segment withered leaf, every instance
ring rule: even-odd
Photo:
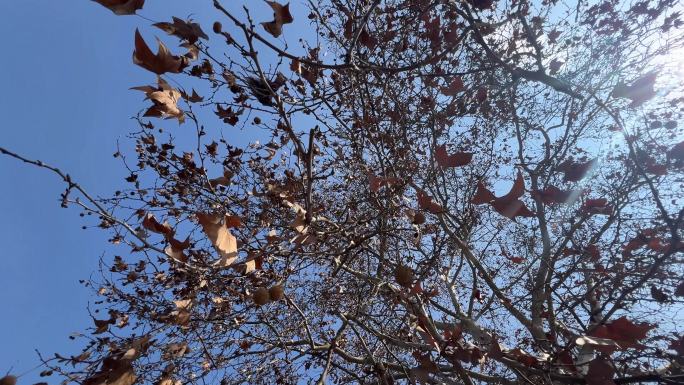
[[[519,199],[524,194],[525,188],[522,174],[519,170],[517,176],[510,191],[505,195],[501,197],[497,197],[489,190],[485,186],[482,182],[478,182],[478,189],[470,202],[477,205],[484,204],[489,204],[500,214],[512,220],[519,216],[524,217],[533,217],[535,214]]]
[[[188,64],[188,60],[172,54],[162,42],[158,39],[158,50],[157,55],[153,53],[137,29],[135,35],[135,49],[133,53],[133,62],[138,65],[146,69],[159,75],[169,72],[174,73],[180,73]]]
[[[237,258],[237,240],[231,233],[227,226],[221,222],[223,216],[219,216],[203,213],[196,213],[199,222],[208,238],[218,252],[221,257],[214,265],[218,267],[227,267],[232,265]]]
[[[636,107],[642,104],[656,95],[654,87],[657,76],[656,72],[651,72],[633,81],[631,84],[627,85],[623,83],[616,85],[612,92],[612,96],[615,97],[627,98],[633,101],[629,106]]]
[[[173,230],[168,222],[165,222],[162,224],[157,221],[155,217],[152,213],[148,213],[145,217],[142,223],[143,227],[148,230],[159,234],[163,234],[168,235],[173,233]]]
[[[153,102],[153,106],[146,111],[144,115],[150,117],[174,118],[178,119],[179,123],[183,123],[185,119],[184,113],[177,105],[182,93],[172,87],[164,80],[160,77],[158,77],[158,87],[146,86],[132,87],[131,89],[142,91],[146,93],[146,98],[151,100]]]
[[[444,95],[451,96],[455,96],[466,89],[463,82],[461,78],[457,76],[450,82],[448,86],[445,87],[441,87],[440,90]]]
[[[289,3],[282,5],[274,1],[266,1],[273,10],[274,14],[274,20],[269,22],[265,22],[261,23],[265,30],[273,36],[277,38],[282,34],[282,28],[283,24],[293,23],[293,18],[289,10]]]
[[[571,160],[568,160],[562,163],[558,167],[558,171],[564,172],[564,177],[565,181],[576,182],[584,178],[588,172],[592,170],[597,164],[597,159],[593,159],[585,162],[575,162]]]
[[[195,43],[200,38],[208,40],[208,36],[204,33],[199,24],[193,22],[191,19],[183,20],[174,16],[173,18],[173,23],[165,22],[159,22],[152,25],[166,32],[170,35],[174,35],[191,43]]]
[[[597,327],[594,331],[588,335],[592,337],[605,338],[615,341],[619,345],[621,349],[625,349],[638,346],[638,341],[646,337],[647,333],[655,326],[645,323],[639,323],[635,324],[623,316],[616,320]]]
[[[137,377],[131,363],[131,359],[109,357],[111,358],[103,360],[102,368],[94,375],[83,382],[83,385],[133,385],[136,381]]]
[[[193,87],[191,94],[189,96],[186,92],[181,92],[181,94],[185,100],[189,102],[194,103],[202,102],[205,98],[197,94]]]
[[[98,3],[109,9],[113,12],[118,15],[133,15],[138,9],[142,9],[144,5],[145,0],[92,0]]]
[[[437,147],[435,153],[435,157],[438,165],[443,168],[448,168],[455,167],[464,166],[470,163],[473,157],[473,153],[463,152],[458,152],[451,154],[448,153],[445,144],[444,144]]]

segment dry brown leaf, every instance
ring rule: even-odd
[[[193,22],[192,19],[183,20],[174,16],[173,19],[173,23],[161,22],[152,25],[168,33],[169,35],[173,35],[192,43],[196,42],[200,37],[208,41],[208,36],[204,33],[199,24]]]
[[[133,62],[138,65],[150,71],[160,75],[167,72],[178,73],[188,65],[189,59],[180,57],[172,54],[162,42],[158,40],[158,50],[157,55],[153,53],[137,29],[135,35],[135,49],[133,53]]]
[[[210,241],[219,253],[221,257],[214,265],[218,267],[228,267],[232,265],[237,258],[237,239],[233,236],[228,228],[221,221],[223,216],[216,216],[211,214],[197,213],[197,218],[205,233]]]
[[[266,1],[273,10],[274,12],[274,20],[270,22],[266,22],[262,23],[262,25],[266,31],[276,38],[282,34],[282,28],[283,24],[293,23],[293,18],[289,10],[289,4],[282,5],[274,1]]]
[[[149,99],[153,102],[153,106],[148,109],[143,116],[151,117],[174,118],[178,119],[179,123],[183,123],[185,120],[184,112],[177,105],[182,93],[172,87],[164,80],[160,77],[158,77],[158,87],[146,86],[132,87],[131,89],[137,90],[145,92],[147,99]]]
[[[103,360],[102,368],[94,375],[83,382],[83,385],[133,385],[136,381],[137,377],[134,370],[130,359],[112,359]]]
[[[163,234],[168,235],[173,234],[173,230],[169,223],[165,221],[163,224],[158,222],[155,217],[152,213],[148,213],[142,222],[143,227],[148,230],[159,234]]]
[[[92,0],[109,9],[117,15],[131,15],[135,14],[136,10],[141,9],[144,5],[145,0]]]

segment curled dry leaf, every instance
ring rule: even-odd
[[[575,198],[580,194],[580,190],[562,190],[552,185],[548,185],[544,190],[534,190],[531,194],[533,198],[538,199],[544,203],[548,205],[555,204],[562,204],[567,203],[574,198]]]
[[[368,173],[369,185],[372,192],[376,192],[380,190],[383,186],[388,187],[402,183],[401,179],[394,177],[383,177],[377,176],[370,172]]]
[[[172,87],[164,80],[160,77],[158,77],[158,87],[146,86],[133,87],[132,89],[145,92],[147,98],[153,102],[153,106],[148,109],[143,116],[151,117],[174,118],[178,119],[179,123],[183,123],[185,120],[184,112],[177,106],[177,104],[181,96],[180,92]]]
[[[165,22],[159,22],[152,25],[164,31],[170,35],[176,36],[191,43],[195,43],[200,38],[208,40],[208,36],[204,33],[199,24],[193,22],[191,19],[183,20],[174,16],[173,18],[173,23]]]
[[[417,200],[419,208],[423,210],[427,211],[433,214],[439,214],[445,211],[441,205],[434,201],[434,198],[421,190],[417,190]]]
[[[589,336],[594,337],[613,340],[619,345],[621,349],[626,349],[632,347],[636,347],[639,345],[638,341],[644,339],[649,331],[654,328],[654,326],[646,323],[639,323],[635,324],[623,316],[616,320],[597,327]]]
[[[133,62],[138,65],[146,69],[159,75],[169,72],[174,73],[178,73],[189,64],[189,58],[184,58],[171,54],[167,47],[158,39],[158,50],[157,55],[153,53],[137,29],[135,35],[135,49],[133,53]]]
[[[510,191],[505,195],[501,197],[497,197],[489,190],[485,186],[482,182],[478,182],[478,189],[470,202],[477,205],[482,204],[489,204],[500,214],[512,220],[519,216],[524,217],[533,217],[535,214],[519,199],[524,194],[525,188],[522,174],[519,170],[517,176]]]
[[[155,233],[167,235],[173,234],[173,230],[168,222],[166,221],[162,224],[157,221],[155,217],[152,213],[147,213],[142,223],[144,228]]]
[[[138,9],[142,9],[144,5],[145,0],[92,0],[109,9],[117,15],[133,15]]]
[[[273,10],[274,14],[274,20],[270,22],[266,22],[262,23],[262,25],[266,31],[276,38],[282,34],[282,28],[283,24],[293,23],[293,18],[289,10],[289,3],[282,5],[274,1],[266,1]]]
[[[656,95],[654,87],[657,76],[656,72],[651,72],[633,81],[631,84],[627,85],[623,83],[616,85],[612,92],[612,97],[627,98],[632,100],[631,107],[636,107],[642,104]]]
[[[227,226],[221,222],[223,216],[218,216],[210,214],[201,213],[197,213],[198,222],[202,226],[203,230],[212,244],[218,252],[221,257],[214,265],[218,267],[229,267],[234,263],[237,258],[237,240],[231,233]]]
[[[436,147],[435,156],[437,163],[440,167],[446,168],[464,166],[470,163],[473,157],[473,153],[463,152],[458,152],[451,154],[448,153],[445,144]]]
[[[558,166],[558,170],[564,173],[564,180],[568,182],[575,182],[579,181],[585,177],[587,173],[595,167],[597,163],[597,159],[593,159],[585,162],[576,162],[569,160],[564,162]]]
[[[461,77],[457,76],[446,86],[440,88],[441,93],[447,96],[455,96],[464,91],[465,91],[465,86]]]

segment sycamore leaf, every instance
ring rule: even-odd
[[[650,293],[653,299],[655,300],[659,303],[665,303],[669,302],[669,296],[659,288],[653,285],[651,285],[650,289]]]
[[[524,202],[519,199],[525,193],[524,180],[522,174],[519,170],[517,176],[509,193],[501,197],[497,197],[489,190],[484,185],[482,181],[478,182],[478,188],[470,203],[478,205],[483,204],[489,204],[500,214],[512,220],[519,216],[524,217],[532,217],[536,214],[525,206]]]
[[[132,87],[131,89],[142,91],[146,93],[146,98],[152,101],[153,105],[145,112],[144,116],[151,117],[174,118],[178,119],[179,123],[183,123],[185,120],[184,112],[177,106],[177,104],[182,94],[177,90],[172,87],[164,80],[160,77],[158,77],[158,87],[146,86]]]
[[[186,21],[174,16],[173,19],[173,23],[161,22],[152,25],[164,31],[170,35],[174,35],[191,43],[195,43],[200,38],[208,40],[208,36],[204,33],[199,24],[195,23],[190,19]]]
[[[368,176],[370,188],[372,192],[376,192],[380,190],[383,186],[390,187],[401,183],[401,179],[394,177],[380,177],[373,174],[369,172]]]
[[[146,69],[159,75],[169,72],[174,73],[180,73],[188,64],[188,60],[172,54],[162,42],[158,40],[158,50],[157,55],[153,53],[137,29],[135,35],[135,49],[133,53],[133,62],[138,65]]]
[[[616,85],[612,92],[613,97],[627,98],[633,101],[629,106],[636,107],[642,104],[656,95],[654,87],[657,76],[656,72],[651,72],[633,81],[631,84],[627,85],[623,83]]]
[[[93,321],[95,325],[96,329],[93,333],[94,334],[99,334],[104,333],[109,330],[110,321],[108,320],[100,320],[93,318]]]
[[[586,199],[582,207],[584,211],[592,215],[596,214],[607,215],[611,215],[613,211],[613,207],[608,202],[607,198],[598,198],[594,199]]]
[[[492,8],[493,4],[494,4],[494,0],[468,0],[469,3],[475,8],[479,10],[484,10]]]
[[[282,28],[283,24],[293,23],[293,18],[289,10],[289,3],[282,5],[274,1],[266,1],[273,10],[274,14],[274,21],[261,23],[265,30],[273,36],[277,38],[282,34]]]
[[[190,247],[190,240],[189,235],[185,241],[181,242],[172,237],[167,237],[169,244],[164,250],[165,254],[174,260],[183,263],[187,262],[188,257],[184,252],[184,250]]]
[[[614,368],[605,360],[601,358],[597,358],[590,362],[587,373],[585,377],[586,383],[588,385],[615,385],[615,383],[612,379],[615,373]]]
[[[655,326],[645,323],[640,323],[636,324],[623,317],[598,327],[588,336],[614,340],[619,345],[621,349],[625,349],[638,346],[638,341],[645,338],[647,334]]]
[[[441,93],[447,96],[455,96],[466,89],[461,78],[457,76],[450,82],[448,86],[440,88]]]
[[[593,159],[586,162],[576,162],[568,160],[564,162],[558,166],[558,170],[564,173],[564,177],[565,181],[572,182],[576,182],[584,178],[588,172],[592,170],[597,163],[597,159]]]
[[[675,290],[674,293],[675,296],[684,297],[684,281],[681,281]]]
[[[477,205],[483,204],[490,203],[496,199],[493,193],[485,187],[484,183],[481,181],[478,183],[477,190],[472,199],[470,203]]]
[[[433,197],[425,193],[424,191],[417,189],[417,199],[419,208],[423,210],[427,211],[433,214],[439,214],[445,211],[443,207],[439,204],[433,200]]]
[[[560,204],[567,203],[571,198],[579,195],[579,190],[562,190],[552,185],[548,185],[544,190],[534,190],[531,194],[533,198],[538,199],[544,203],[548,205],[555,204]]]
[[[470,163],[474,154],[466,152],[459,152],[452,154],[448,154],[445,143],[437,147],[435,153],[435,157],[437,162],[440,167],[446,168],[453,167],[464,166]]]
[[[133,15],[137,10],[143,8],[145,0],[92,0],[109,9],[117,15]]]
[[[237,240],[231,233],[227,226],[221,222],[223,216],[218,216],[210,214],[200,213],[196,213],[198,220],[209,240],[216,249],[221,257],[214,265],[218,267],[227,267],[232,265],[237,258]]]
[[[148,213],[145,217],[141,225],[146,229],[155,233],[167,235],[173,234],[173,230],[167,221],[162,224],[158,222],[152,213]]]
[[[123,357],[109,357],[103,361],[101,369],[92,376],[82,382],[83,385],[133,385],[136,381],[137,377],[132,365],[132,358],[129,358],[125,353]]]
[[[187,101],[192,103],[196,103],[201,102],[205,99],[197,93],[193,87],[191,95],[189,95],[186,93],[182,91],[181,92],[182,97]]]
[[[667,156],[668,160],[674,160],[676,166],[679,166],[684,165],[684,141],[681,142],[675,145],[667,152]]]

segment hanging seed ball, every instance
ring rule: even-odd
[[[399,265],[394,272],[394,276],[396,280],[401,286],[408,287],[412,284],[414,279],[414,275],[412,269],[407,266]]]
[[[413,224],[420,225],[424,223],[425,223],[426,220],[425,215],[419,212],[416,212],[413,218]]]
[[[213,29],[214,33],[218,34],[222,32],[222,24],[219,22],[217,21],[213,23]]]
[[[264,287],[258,287],[254,292],[252,296],[252,300],[256,305],[261,306],[267,304],[270,300],[269,290]]]
[[[284,296],[284,289],[282,285],[275,285],[270,288],[268,292],[269,292],[270,299],[273,301],[277,301],[283,298]]]
[[[7,376],[0,378],[0,385],[16,385],[17,381],[17,377],[12,375],[7,375]]]

